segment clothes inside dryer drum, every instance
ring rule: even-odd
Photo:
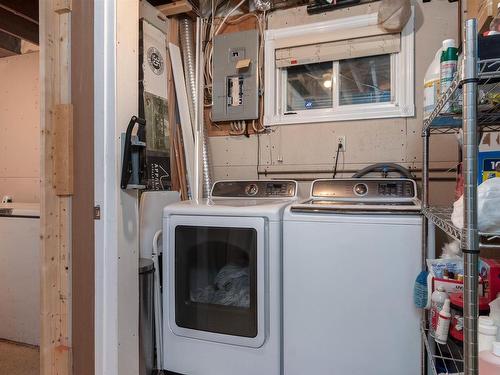
[[[250,306],[250,295],[249,274],[248,267],[243,267],[233,264],[228,264],[220,270],[214,279],[214,283],[203,288],[199,288],[191,293],[191,301],[199,303],[216,304],[228,306],[233,306],[247,308]]]

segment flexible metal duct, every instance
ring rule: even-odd
[[[183,17],[180,22],[180,38],[183,57],[186,85],[188,89],[188,94],[190,98],[189,103],[189,110],[192,124],[195,124],[195,108],[197,107],[198,97],[196,77],[196,68],[193,27],[192,20],[188,17]],[[210,174],[210,169],[208,150],[208,141],[204,126],[201,126],[200,131],[202,135],[202,156],[203,178],[203,188],[204,196],[207,197],[210,195],[212,184]]]

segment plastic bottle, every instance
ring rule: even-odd
[[[450,324],[451,320],[450,303],[450,299],[446,299],[446,300],[439,314],[438,322],[435,334],[435,341],[440,344],[446,344],[448,337]]]
[[[498,328],[497,339],[497,341],[500,341],[500,294],[499,292],[496,299],[491,302],[490,301],[489,307],[490,305],[490,317]]]
[[[478,333],[478,350],[479,352],[487,350],[491,352],[493,343],[496,342],[496,339],[498,331],[498,326],[494,325],[494,321],[491,318],[483,316],[479,316]]]
[[[443,307],[444,304],[448,296],[442,287],[438,287],[432,294],[431,298],[430,321],[430,326],[429,328],[431,337],[435,337],[435,334],[438,322],[439,317],[439,313]]]
[[[453,81],[455,74],[457,70],[458,58],[458,50],[454,39],[447,39],[443,41],[440,62],[440,94],[443,95],[448,89],[451,85]],[[453,112],[457,110],[458,105],[453,105],[453,99],[445,104],[442,111],[445,113]]]
[[[490,33],[487,33],[490,35],[499,33],[500,35],[500,3],[498,3],[497,6],[497,14],[493,19],[491,22],[489,27]]]
[[[439,48],[435,55],[435,56],[430,65],[429,65],[424,78],[424,109],[423,114],[424,120],[429,118],[436,105],[439,98],[440,92],[440,63],[442,50]]]
[[[496,375],[500,374],[500,342],[494,342],[492,350],[488,351],[483,351],[479,353],[479,375]]]

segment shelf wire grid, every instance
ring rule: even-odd
[[[500,59],[489,59],[478,62],[479,93],[480,101],[478,107],[477,125],[482,132],[500,131]],[[429,118],[424,121],[424,125],[423,132],[429,131],[432,134],[448,134],[458,132],[462,125],[462,120],[461,113],[445,113],[442,108],[462,108],[461,84],[462,86],[461,73],[457,72],[453,81],[449,88],[440,98],[434,110]]]
[[[461,239],[461,230],[454,226],[451,220],[451,217],[453,210],[451,207],[426,207],[422,209],[423,214],[434,224],[455,240],[460,241]]]
[[[448,375],[463,374],[464,362],[462,347],[449,339],[446,344],[438,344],[430,335],[428,329],[426,329],[424,323],[422,323],[421,331],[423,339],[433,375],[441,375],[446,374]]]
[[[456,227],[451,220],[453,209],[452,207],[424,207],[422,210],[423,215],[431,222],[443,231],[449,236],[457,241],[461,241],[462,235],[462,230]],[[479,234],[481,238],[480,247],[483,248],[491,248],[500,249],[498,242],[500,238],[500,233],[494,233],[480,232]]]

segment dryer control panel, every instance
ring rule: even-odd
[[[287,180],[274,180],[272,181],[257,180],[253,181],[220,181],[215,183],[212,190],[212,197],[237,198],[292,198],[296,196],[297,190],[297,184],[295,181]]]
[[[318,180],[314,181],[312,188],[312,197],[320,197],[342,199],[368,199],[372,200],[387,199],[412,199],[417,197],[415,181],[408,179],[355,179],[344,179]]]

